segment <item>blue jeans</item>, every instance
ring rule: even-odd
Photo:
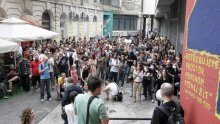
[[[110,67],[108,66],[106,66],[105,71],[105,80],[109,79],[110,78],[109,73],[110,75]]]
[[[124,71],[120,73],[118,77],[118,82],[121,81],[121,85],[119,86],[123,87],[124,86],[124,82],[126,74],[126,71]]]
[[[130,74],[131,66],[127,66],[126,70],[127,72],[126,71],[127,76]]]
[[[47,99],[51,98],[50,89],[50,78],[48,79],[41,79],[40,93],[41,97],[40,95],[41,99],[44,99],[44,96],[45,92],[44,94],[45,90],[45,86],[46,86],[47,98]]]

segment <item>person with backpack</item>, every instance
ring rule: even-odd
[[[68,71],[70,67],[69,64],[69,57],[68,59],[67,54],[65,51],[60,58],[59,61],[59,70],[60,74],[63,73],[65,73],[67,77],[69,76],[69,72]]]
[[[50,64],[48,62],[48,57],[44,56],[43,62],[39,65],[40,81],[41,85],[40,86],[40,95],[42,104],[44,101],[44,97],[45,87],[46,85],[47,96],[47,100],[51,101],[50,85],[50,71],[49,73],[51,66],[50,68]]]
[[[85,94],[80,94],[75,98],[74,105],[75,115],[77,115],[77,124],[108,124],[109,120],[104,102],[103,100],[98,97],[101,93],[102,89],[102,82],[99,78],[95,77],[89,77],[88,82],[88,88],[89,92]]]
[[[30,82],[29,78],[30,72],[30,65],[29,61],[27,57],[24,57],[19,61],[18,66],[18,73],[23,87],[23,91],[25,92],[29,92],[30,94],[30,85],[29,80]]]
[[[180,104],[175,102],[174,103],[173,96],[174,90],[172,85],[169,83],[163,83],[161,86],[160,90],[161,94],[160,94],[163,99],[163,104],[155,108],[153,114],[151,122],[151,124],[185,124],[184,121],[184,111]]]
[[[107,100],[111,99],[109,98],[116,100],[117,100],[117,96],[119,92],[119,88],[117,84],[114,82],[105,81],[106,88],[105,86],[104,92],[106,92],[106,97],[107,95],[106,100]]]

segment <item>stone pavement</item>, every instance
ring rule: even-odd
[[[60,104],[60,101],[56,101],[55,98],[56,100],[55,92],[51,92],[52,97],[52,101],[45,101],[45,103],[41,103],[40,101],[40,97],[39,88],[36,93],[32,94],[27,93],[23,93],[16,96],[11,97],[10,96],[8,100],[5,100],[0,102],[0,124],[18,124],[20,123],[20,119],[19,116],[20,116],[23,109],[30,107],[34,110],[35,115],[34,124],[38,123],[40,121],[46,116],[59,104]]]
[[[129,84],[125,84],[125,86],[124,91],[123,89],[124,95],[123,102],[107,101],[105,101],[106,105],[106,108],[108,112],[109,117],[112,118],[151,118],[153,113],[154,108],[157,106],[157,103],[151,103],[151,101],[142,101],[142,103],[133,103],[131,98],[129,92],[130,91]],[[60,115],[61,113],[61,107],[59,104],[51,113],[46,116],[43,120],[38,123],[41,124],[62,124],[63,122]],[[122,120],[110,120],[110,124],[150,124],[150,121],[140,121]],[[102,93],[101,98],[104,98],[105,94],[103,94]],[[142,97],[143,99],[143,96]]]

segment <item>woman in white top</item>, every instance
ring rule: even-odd
[[[78,95],[76,91],[74,91],[70,93],[69,98],[71,102],[71,103],[67,105],[64,107],[64,111],[66,112],[68,124],[76,124],[77,123],[76,118],[75,112],[74,109],[74,105],[75,97]]]
[[[133,93],[134,99],[133,103],[134,102],[135,104],[136,100],[136,95],[138,95],[138,101],[141,102],[141,96],[142,88],[143,74],[143,67],[138,63],[136,67],[134,68],[133,75],[134,80],[133,85],[133,89],[134,95]]]

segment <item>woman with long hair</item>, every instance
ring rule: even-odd
[[[21,117],[20,115],[21,124],[32,124],[33,123],[34,115],[35,115],[32,109],[33,108],[26,108],[28,109],[24,109],[22,112]]]
[[[90,64],[91,70],[91,74],[92,76],[96,76],[96,71],[97,61],[95,55],[96,54],[92,54],[90,57],[89,61],[88,62],[89,66]]]
[[[134,95],[133,93],[134,99],[133,103],[134,102],[135,104],[136,100],[136,96],[138,96],[138,101],[141,102],[141,96],[142,88],[143,74],[143,69],[142,65],[138,63],[136,67],[134,68],[133,75],[133,79],[134,79],[133,83],[133,87]]]

